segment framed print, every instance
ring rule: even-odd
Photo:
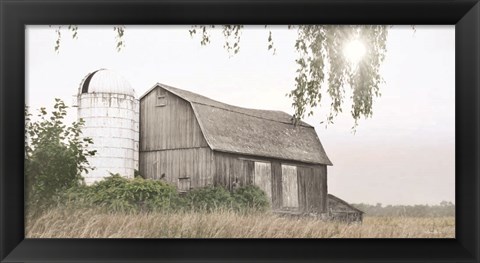
[[[479,26],[480,6],[478,2],[398,1],[295,1],[177,1],[3,1],[1,5],[1,154],[1,220],[0,259],[5,262],[42,261],[130,261],[134,262],[191,261],[231,261],[420,262],[478,262],[479,258],[479,155]]]

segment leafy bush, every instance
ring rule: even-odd
[[[212,212],[220,210],[227,210],[241,212],[264,211],[269,207],[268,199],[265,193],[259,188],[255,186],[246,186],[238,189],[232,193],[222,187],[208,187],[195,189],[181,196],[177,192],[175,187],[163,181],[157,180],[137,178],[133,179],[127,179],[116,174],[89,186],[82,185],[71,189],[65,192],[59,203],[71,208],[92,207],[100,207],[113,212],[119,211],[123,212],[168,211],[185,211]]]
[[[228,191],[222,187],[213,187],[209,187],[201,188],[191,190],[190,192],[186,193],[184,197],[190,209],[197,211],[202,211],[211,212],[216,210],[231,209],[233,206],[234,199],[232,197],[229,191]]]
[[[48,114],[45,108],[40,108],[37,121],[32,121],[32,114],[30,114],[27,107],[25,107],[25,159],[24,166],[25,180],[26,208],[28,213],[36,213],[41,212],[54,204],[59,195],[70,188],[79,186],[82,182],[81,172],[87,172],[90,168],[86,158],[95,154],[95,151],[88,151],[87,148],[93,141],[89,138],[82,138],[81,129],[84,123],[82,119],[78,122],[73,122],[70,126],[66,126],[64,122],[67,106],[59,99],[55,99],[54,109],[51,114]]]
[[[91,205],[100,206],[112,211],[132,212],[139,211],[150,211],[175,209],[182,204],[179,195],[174,187],[162,181],[158,180],[144,179],[140,177],[133,179],[127,179],[117,174],[108,177],[101,181],[97,182],[90,186],[78,188],[81,190],[68,196],[76,198],[81,201],[82,195]]]
[[[267,196],[261,189],[256,186],[246,186],[238,189],[232,193],[222,187],[207,187],[194,189],[180,196],[175,187],[163,181],[157,180],[139,178],[131,179],[127,179],[117,174],[114,174],[90,186],[82,185],[71,189],[65,192],[59,200],[59,204],[72,208],[91,207],[99,207],[114,212],[138,212],[161,211],[181,211],[212,212],[220,210],[227,210],[239,212],[265,212],[269,207],[269,202]]]
[[[185,198],[190,210],[212,212],[216,210],[234,210],[238,212],[265,211],[268,209],[269,205],[268,199],[265,193],[261,189],[256,186],[244,186],[234,191],[233,193],[228,191],[222,187],[208,187],[196,189],[186,193]]]
[[[146,179],[142,174],[141,175],[139,171],[135,169],[134,172],[134,178],[140,177],[144,179]]]
[[[268,209],[270,204],[267,196],[265,192],[258,187],[253,185],[249,185],[247,186],[241,187],[234,191],[232,196],[236,205],[238,209],[245,211],[245,210],[264,211]]]

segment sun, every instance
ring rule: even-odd
[[[356,66],[360,61],[363,57],[365,55],[366,51],[365,45],[360,41],[360,40],[356,39],[355,40],[349,41],[344,47],[343,53],[346,58],[352,65]]]

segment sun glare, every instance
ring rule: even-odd
[[[344,55],[349,62],[354,65],[354,66],[358,64],[365,54],[366,50],[364,45],[360,40],[356,39],[347,43],[344,48]]]

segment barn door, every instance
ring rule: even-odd
[[[285,208],[298,209],[299,204],[298,199],[298,192],[297,171],[296,166],[286,165],[282,165],[282,196],[283,202],[282,206]]]
[[[272,179],[271,167],[270,163],[264,162],[255,162],[254,183],[257,186],[265,192],[270,202],[272,202],[272,186],[271,177]]]

